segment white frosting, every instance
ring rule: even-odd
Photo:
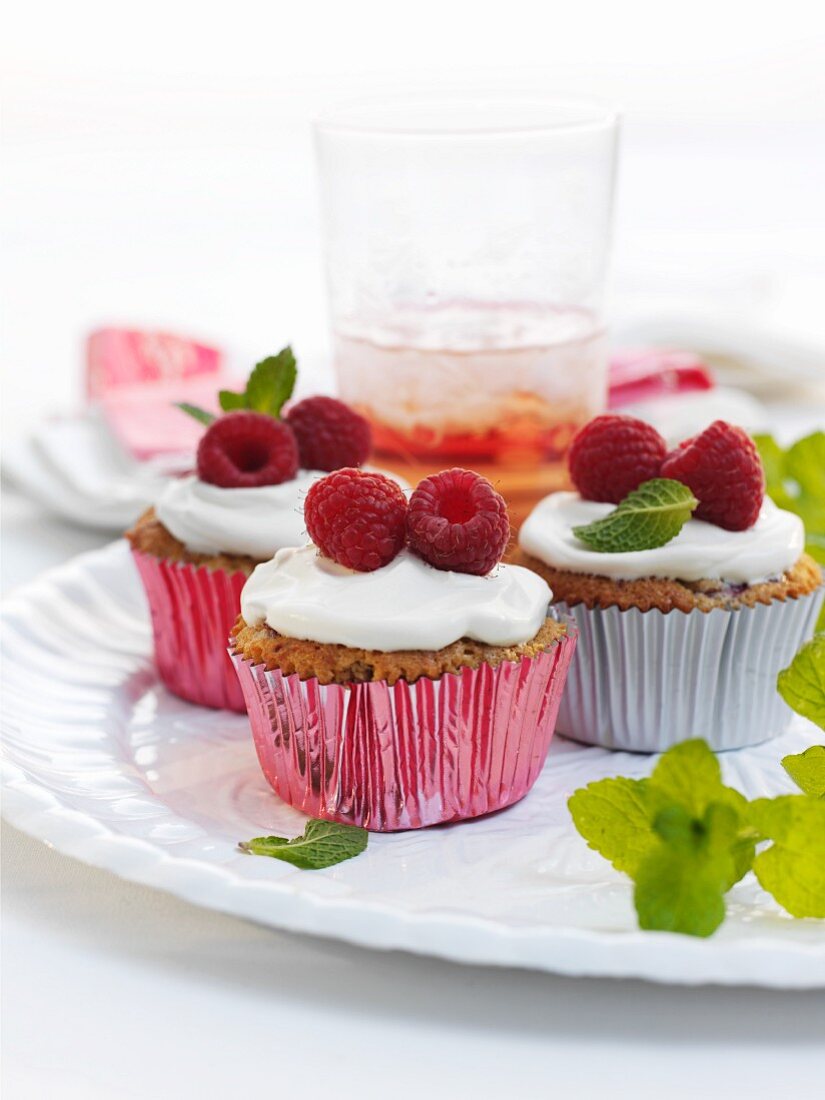
[[[289,637],[385,651],[441,649],[465,636],[490,645],[516,645],[532,639],[543,624],[552,594],[545,581],[527,569],[502,564],[485,577],[437,570],[404,549],[389,565],[369,573],[357,573],[322,556],[313,544],[278,551],[273,559],[257,566],[242,591],[241,608],[244,619],[253,626],[264,622],[278,632]]]
[[[202,481],[193,475],[171,481],[155,505],[156,514],[161,523],[192,552],[208,554],[226,553],[247,555],[258,560],[268,559],[281,547],[302,545],[307,539],[303,505],[308,489],[323,473],[301,470],[295,478],[280,484],[249,488],[223,488]]]
[[[620,579],[655,577],[692,581],[708,578],[736,584],[753,584],[780,575],[795,564],[804,549],[804,528],[800,518],[778,507],[767,497],[756,523],[746,531],[732,532],[692,518],[673,540],[660,548],[635,552],[601,553],[590,549],[573,534],[572,527],[588,524],[609,514],[615,505],[582,500],[577,493],[559,492],[544,498],[535,508],[521,528],[518,542],[527,553],[556,568]]]

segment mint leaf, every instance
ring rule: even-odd
[[[740,793],[723,784],[718,760],[703,740],[692,740],[674,746],[660,758],[649,780],[633,780],[623,777],[600,780],[574,792],[568,803],[576,827],[590,846],[636,882],[634,897],[641,927],[704,936],[711,934],[725,917],[724,894],[753,866],[757,833],[748,817],[748,803]]]
[[[227,412],[239,409],[245,409],[247,406],[245,393],[236,393],[232,391],[222,390],[219,393],[219,403],[222,411]]]
[[[825,564],[825,432],[818,431],[797,441],[787,450],[783,450],[770,435],[758,435],[754,437],[766,473],[766,491],[779,507],[796,513],[804,522],[806,533],[806,551],[821,564]]]
[[[197,406],[184,402],[175,403],[177,408],[207,426],[213,422],[215,418],[213,414]]]
[[[774,840],[773,844],[755,857],[753,868],[759,882],[791,916],[825,918],[825,800],[812,798],[805,795],[787,795],[772,799],[758,799],[750,804],[751,820],[761,835]]]
[[[292,394],[297,378],[297,363],[291,347],[287,346],[276,355],[268,357],[256,364],[250,375],[243,394],[227,390],[220,391],[219,398],[221,409],[226,412],[238,409],[248,409],[264,413],[275,418],[279,418],[282,407]]]
[[[642,861],[637,874],[634,898],[641,929],[676,932],[702,937],[710,936],[723,921],[726,913],[724,898],[734,876],[734,862],[731,849],[736,840],[739,826],[738,814],[727,804],[714,802],[709,805],[701,819],[697,819],[681,806],[673,805],[660,812],[654,820],[654,830],[662,842]]]
[[[275,356],[269,357],[256,364],[250,376],[246,389],[246,399],[248,408],[265,413],[277,418],[280,414],[282,407],[292,394],[297,376],[296,360],[290,347],[286,347]]]
[[[700,739],[693,739],[675,745],[662,755],[650,778],[650,783],[662,799],[681,805],[700,818],[711,801],[717,800],[724,789],[721,778],[721,772],[718,760],[705,741]]]
[[[752,438],[758,450],[765,474],[766,491],[777,506],[787,510],[793,510],[793,500],[788,491],[785,479],[785,451],[770,434],[755,434]]]
[[[689,519],[698,502],[689,488],[676,480],[658,478],[645,482],[633,491],[607,516],[588,525],[573,527],[573,533],[590,548],[607,553],[633,552],[663,546],[674,538]]]
[[[780,672],[777,679],[777,689],[784,700],[793,710],[816,723],[821,728],[825,729],[825,634],[818,634],[798,651],[789,667]]]
[[[368,834],[366,828],[313,819],[308,821],[302,836],[292,839],[275,836],[259,837],[238,845],[244,852],[276,858],[290,863],[302,869],[322,869],[339,863],[356,856],[367,848]]]
[[[589,846],[613,864],[616,869],[633,876],[641,861],[655,843],[645,796],[645,781],[616,777],[596,781],[574,792],[567,803],[577,829]]]
[[[784,476],[797,486],[797,495],[801,498],[810,498],[811,502],[817,502],[825,511],[825,431],[820,430],[798,440],[789,449],[786,455]]]
[[[813,745],[800,754],[785,756],[780,762],[796,785],[806,794],[815,798],[825,799],[825,745]]]

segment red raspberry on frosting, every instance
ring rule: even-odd
[[[688,486],[700,502],[693,516],[732,531],[745,530],[754,524],[759,515],[764,498],[765,483],[763,467],[755,444],[743,430],[718,419],[700,434],[682,443],[667,455],[661,467],[660,476],[677,480]]]
[[[344,403],[329,396],[313,396],[298,402],[286,413],[286,418],[297,439],[302,467],[306,469],[330,471],[344,467],[361,466],[369,456],[372,445],[372,431],[367,420]]]
[[[503,499],[486,479],[471,471],[455,468],[431,476],[421,481],[411,496],[407,517],[407,532],[410,550],[438,569],[481,575],[490,572],[499,561],[509,541],[510,529],[507,507]]]
[[[572,441],[568,454],[568,468],[574,485],[584,499],[618,504],[632,491],[645,481],[657,477],[667,450],[665,441],[652,425],[628,416],[608,414],[596,417],[581,428]]]
[[[306,526],[310,537],[324,555],[351,569],[362,572],[370,572],[388,564],[398,553],[404,544],[407,500],[398,484],[384,475],[351,468],[337,470],[314,483],[308,491],[304,507]],[[387,608],[388,617],[392,615],[392,608]]]
[[[201,480],[223,488],[248,488],[282,483],[295,477],[298,470],[298,448],[292,429],[283,422],[263,413],[246,410],[237,410],[222,415],[210,424],[200,441],[197,453],[197,473]]]

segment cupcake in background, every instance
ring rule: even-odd
[[[282,799],[310,816],[359,825],[375,831],[408,829],[471,818],[510,805],[523,797],[534,783],[546,758],[575,637],[566,625],[547,616],[551,590],[534,572],[499,562],[510,536],[506,504],[487,481],[468,470],[449,470],[423,480],[408,500],[390,478],[353,469],[339,470],[311,487],[305,502],[306,526],[315,543],[280,552],[254,570],[241,595],[242,614],[233,633],[233,657],[247,704],[259,759],[267,780]]]
[[[197,704],[244,711],[243,697],[226,650],[226,639],[238,615],[242,587],[257,564],[271,557],[278,549],[302,544],[306,538],[302,504],[310,486],[327,472],[340,466],[361,466],[371,450],[371,430],[365,419],[337,400],[322,396],[306,398],[281,412],[292,393],[297,373],[293,353],[287,348],[255,366],[243,393],[220,392],[221,415],[217,417],[186,404],[180,407],[207,426],[197,449],[197,472],[171,482],[154,505],[126,532],[150,607],[157,665],[162,681],[173,693]]]
[[[704,737],[717,751],[757,743],[782,732],[790,713],[776,691],[776,676],[813,631],[825,592],[819,567],[805,551],[802,520],[765,498],[763,469],[753,441],[740,429],[719,420],[669,453],[663,440],[651,426],[629,417],[607,415],[589,422],[572,442],[568,462],[575,491],[552,494],[538,504],[520,531],[518,560],[550,583],[558,612],[572,616],[579,630],[578,652],[559,715],[559,731],[578,740],[617,749],[658,752],[691,737]]]

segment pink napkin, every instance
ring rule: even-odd
[[[714,379],[707,365],[694,353],[664,349],[635,349],[615,351],[611,357],[608,377],[609,381],[608,406],[612,408],[668,395],[714,389]]]
[[[86,376],[88,401],[98,407],[110,429],[126,451],[139,460],[172,453],[193,452],[203,431],[202,426],[174,406],[176,401],[185,401],[217,412],[217,390],[229,383],[223,374],[223,355],[219,350],[173,334],[161,332],[105,328],[91,333],[88,339]]]

